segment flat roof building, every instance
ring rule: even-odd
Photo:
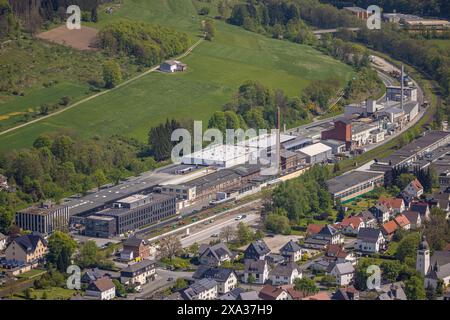
[[[318,163],[322,162],[326,162],[327,160],[332,158],[332,148],[325,144],[321,143],[315,143],[317,144],[310,145],[300,149],[297,151],[299,152],[305,155],[306,155],[306,162],[310,164]]]
[[[116,233],[121,234],[144,227],[176,214],[176,197],[170,195],[153,193],[148,195],[137,195],[125,198],[113,204],[112,208],[101,211],[96,213],[96,216],[106,216],[116,218]]]
[[[345,202],[374,190],[374,188],[378,186],[382,186],[384,182],[384,173],[380,172],[356,171],[352,171],[345,174],[334,178],[327,181],[328,191],[332,196],[335,201],[338,199],[342,202]]]
[[[113,237],[117,235],[117,231],[116,220],[114,217],[102,216],[98,216],[94,215],[86,218],[85,223],[85,235],[89,237],[104,238],[109,238]]]
[[[69,223],[70,213],[69,207],[66,205],[54,205],[50,200],[39,205],[35,205],[17,212],[15,216],[15,221],[16,225],[24,230],[27,230],[44,234],[50,234],[55,231],[61,229],[66,229]]]

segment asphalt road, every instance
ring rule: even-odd
[[[214,234],[219,234],[224,227],[229,226],[235,227],[239,222],[243,222],[247,224],[256,221],[260,216],[256,214],[252,213],[247,215],[248,216],[241,220],[235,220],[237,214],[224,221],[214,224],[202,230],[192,234],[186,237],[181,239],[181,243],[183,247],[188,247],[193,244],[197,242],[198,243],[204,242],[209,239],[218,239],[210,237]]]

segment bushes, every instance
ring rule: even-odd
[[[167,58],[175,56],[182,53],[188,49],[190,45],[190,40],[187,34],[178,32],[171,29],[159,26],[155,26],[141,22],[142,23],[126,20],[122,20],[112,23],[104,27],[99,34],[101,47],[113,55],[118,55],[123,54],[135,57],[137,63],[146,66],[151,66],[156,64]]]

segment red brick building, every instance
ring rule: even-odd
[[[334,122],[334,128],[326,131],[323,131],[321,135],[322,140],[326,140],[330,139],[342,141],[346,143],[346,147],[348,150],[351,146],[352,140],[352,125],[350,120],[345,119],[341,119]]]

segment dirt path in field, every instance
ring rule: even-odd
[[[49,118],[55,116],[80,105],[84,103],[92,100],[98,97],[111,92],[120,88],[149,74],[158,70],[159,65],[157,65],[144,72],[121,83],[115,87],[111,89],[105,90],[83,99],[67,107],[55,112],[45,116],[40,117],[23,124],[16,126],[0,132],[0,136],[14,131],[27,126]],[[184,58],[190,54],[200,43],[204,41],[203,37],[194,44],[185,52],[179,56],[174,58],[178,60]]]

